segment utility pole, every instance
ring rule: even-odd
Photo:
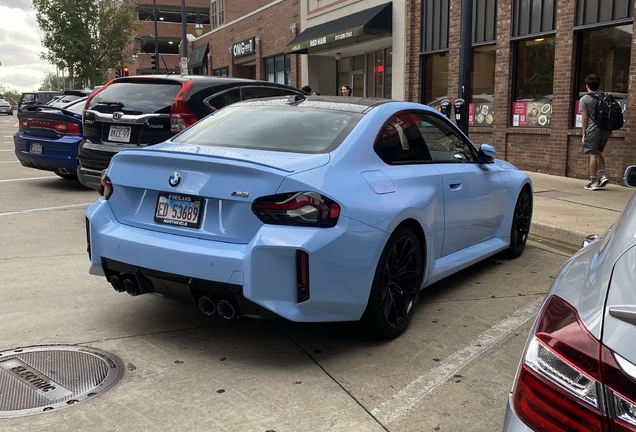
[[[458,125],[463,132],[468,136],[468,106],[470,102],[471,93],[470,82],[470,77],[472,69],[472,24],[473,0],[462,0],[461,34],[460,41],[460,62],[459,87],[458,91],[459,97],[464,100],[463,109]]]
[[[158,39],[157,22],[157,17],[156,0],[153,0],[153,8],[154,30],[154,49],[156,64],[155,68],[157,73],[160,71],[159,60]]]

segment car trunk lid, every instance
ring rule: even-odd
[[[168,143],[142,150],[126,150],[117,155],[108,172],[114,190],[109,202],[117,220],[123,224],[184,236],[241,244],[248,244],[263,224],[250,209],[255,198],[276,193],[284,178],[293,173],[324,165],[329,161],[329,154],[304,155],[248,150],[190,146]]]

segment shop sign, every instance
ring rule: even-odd
[[[327,37],[325,36],[322,37],[310,40],[309,45],[311,47],[313,47],[321,45],[326,43],[327,41]]]
[[[251,54],[255,53],[255,38],[252,38],[233,44],[233,57],[235,58],[240,57]]]

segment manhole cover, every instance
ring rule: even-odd
[[[88,347],[55,345],[57,346],[46,346],[30,347],[0,352],[0,418],[18,417],[56,410],[87,401],[103,393],[117,383],[123,374],[124,368],[123,363],[117,357],[103,351]]]

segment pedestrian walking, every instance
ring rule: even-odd
[[[350,86],[346,85],[342,85],[341,88],[341,96],[351,96],[352,94],[352,90]]]
[[[582,139],[582,153],[588,155],[590,181],[584,188],[588,190],[595,190],[604,187],[609,182],[605,174],[605,161],[603,156],[603,152],[612,131],[603,130],[599,128],[596,122],[596,110],[598,103],[598,97],[602,96],[603,92],[599,90],[600,80],[596,74],[590,74],[585,79],[585,84],[589,94],[584,95],[579,101],[583,134]],[[597,170],[598,172],[598,181],[597,178]]]

